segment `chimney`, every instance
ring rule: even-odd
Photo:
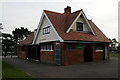
[[[64,13],[71,13],[71,8],[72,7],[68,6],[64,9]]]

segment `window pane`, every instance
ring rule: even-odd
[[[83,31],[83,23],[77,22],[77,31]]]
[[[48,27],[48,32],[49,34],[50,30],[49,28],[51,27]]]
[[[49,45],[47,43],[47,50],[49,50]]]
[[[45,35],[46,33],[46,27],[45,29]]]
[[[43,34],[47,34],[50,33],[50,26],[49,26],[45,28],[43,28]]]
[[[51,50],[53,50],[53,44],[51,44]]]
[[[46,45],[44,45],[44,50],[46,50]]]
[[[43,45],[41,45],[41,50],[43,50]]]
[[[46,33],[48,33],[48,28],[46,28]]]

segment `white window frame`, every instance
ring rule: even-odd
[[[96,50],[96,52],[103,52],[103,50]]]

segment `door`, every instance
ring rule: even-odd
[[[36,60],[40,60],[40,52],[39,45],[30,45],[28,49],[28,58]]]
[[[92,51],[91,46],[87,45],[84,50],[84,62],[88,62],[92,61]]]
[[[55,54],[54,52],[55,55],[54,57],[55,61],[56,66],[57,65],[61,65],[61,51],[60,44],[56,44],[55,47]]]

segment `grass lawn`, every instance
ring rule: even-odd
[[[113,53],[109,55],[112,57],[120,57],[120,54],[116,53]]]
[[[23,71],[7,63],[3,61],[2,62],[2,80],[14,80],[12,79],[16,80],[20,80],[18,79],[23,80],[36,80],[35,77],[34,77],[31,75],[27,73],[26,73]]]

